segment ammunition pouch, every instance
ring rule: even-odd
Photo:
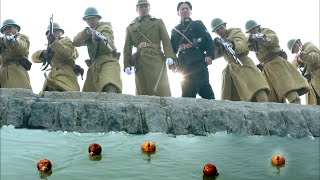
[[[75,64],[73,68],[74,73],[75,71],[76,76],[82,75],[81,76],[82,81],[83,79],[84,69],[80,66]]]
[[[280,56],[287,60],[288,58],[287,53],[284,51],[282,50],[278,53],[279,55]]]
[[[20,65],[24,67],[23,68],[27,71],[29,71],[31,69],[32,63],[26,58],[24,57],[20,59],[19,62]]]
[[[87,59],[86,61],[85,59],[85,62],[88,68],[89,67],[90,67],[92,63],[92,60],[91,59]]]
[[[121,52],[117,52],[113,51],[113,57],[117,59],[119,61],[121,54]]]
[[[263,71],[263,64],[260,63],[256,65],[259,70],[262,71]]]
[[[311,81],[311,74],[306,74],[304,75],[303,75],[306,79],[308,82],[309,84]]]
[[[129,61],[130,66],[134,66],[137,65],[138,59],[138,54],[139,56],[138,52],[134,52],[136,53],[133,53]]]

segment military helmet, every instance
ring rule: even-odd
[[[257,22],[253,20],[248,20],[250,21],[247,21],[245,25],[246,33],[247,33],[252,29],[256,27],[260,26]]]
[[[294,45],[298,42],[300,42],[300,39],[292,39],[288,41],[287,45],[288,49],[292,52]]]
[[[15,26],[16,27],[18,32],[20,31],[20,26],[17,24],[16,23],[14,20],[10,19],[7,19],[3,21],[1,28],[1,33],[4,34],[4,32],[3,32],[5,27],[10,26]]]
[[[214,31],[219,28],[221,25],[225,24],[227,23],[222,20],[223,19],[218,18],[216,18],[211,21],[212,32],[216,32]]]
[[[53,23],[53,29],[58,29],[62,31],[64,35],[64,31],[58,23]],[[48,35],[50,27],[50,25],[48,25],[47,30],[45,34]]]
[[[137,4],[136,5],[136,6],[144,4],[146,4],[150,5],[148,1],[149,0],[138,0]]]
[[[92,7],[88,7],[85,11],[83,19],[85,22],[86,18],[93,16],[95,16],[99,18],[100,20],[102,18],[99,14],[96,8]]]

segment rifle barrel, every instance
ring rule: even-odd
[[[235,61],[235,63],[239,63],[242,67],[243,66],[242,62],[238,59],[236,52],[232,49],[231,44],[226,40],[222,38],[221,37],[222,41],[223,45],[224,45],[225,49],[229,51],[233,57]]]

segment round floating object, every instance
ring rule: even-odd
[[[274,165],[284,165],[285,164],[285,160],[284,156],[279,154],[275,154],[275,156],[274,154],[271,160],[271,163]]]
[[[40,159],[37,163],[37,167],[39,171],[43,173],[47,173],[51,171],[52,167],[52,165],[50,161],[51,160],[45,159]]]
[[[141,147],[142,151],[144,152],[151,153],[156,151],[156,147],[155,142],[154,142],[147,141],[143,143]]]
[[[218,176],[219,174],[216,167],[213,163],[207,163],[203,168],[203,174],[206,176]]]
[[[94,144],[90,144],[88,149],[89,155],[90,156],[92,157],[97,155],[101,155],[102,149],[100,145],[96,143],[92,143]]]

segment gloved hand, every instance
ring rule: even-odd
[[[133,72],[131,67],[126,67],[125,70],[124,70],[127,75],[131,75]]]
[[[48,43],[51,44],[55,41],[56,37],[52,34],[49,34],[47,37]]]
[[[224,46],[223,45],[220,37],[216,37],[214,40],[214,44],[218,47]]]
[[[174,64],[174,62],[172,58],[167,58],[166,60],[166,64],[170,66]]]

